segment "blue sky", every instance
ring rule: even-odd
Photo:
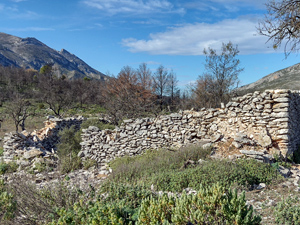
[[[153,71],[160,65],[174,71],[181,87],[196,80],[198,76],[204,72],[205,57],[203,55],[203,49],[209,47],[216,49],[220,49],[222,42],[226,43],[230,41],[238,46],[240,53],[241,66],[245,68],[244,72],[240,74],[241,85],[253,82],[268,74],[300,62],[298,54],[292,54],[286,59],[281,49],[273,50],[271,42],[266,44],[267,38],[257,34],[256,27],[266,11],[264,4],[267,0],[129,0],[0,0],[0,31],[20,37],[34,37],[43,42],[50,47],[59,50],[63,48],[76,55],[88,64],[101,72],[117,75],[123,66],[129,65],[134,68],[138,67],[140,63],[146,62]]]

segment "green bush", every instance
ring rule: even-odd
[[[87,159],[82,162],[84,170],[85,169],[86,170],[92,167],[97,166],[97,161],[92,159]]]
[[[58,208],[56,212],[59,216],[58,219],[53,219],[50,225],[59,224],[120,224],[132,224],[137,221],[139,208],[143,199],[148,198],[153,195],[150,191],[146,190],[144,186],[131,186],[119,184],[111,183],[106,185],[102,189],[103,195],[99,196],[95,201],[79,201],[75,203],[72,207],[66,208],[67,207]]]
[[[274,216],[275,214],[275,220],[277,224],[289,224],[291,225],[296,224],[300,224],[300,201],[299,197],[288,197],[287,199],[282,199],[277,205],[276,204]]]
[[[153,150],[141,155],[133,157],[122,157],[110,163],[113,171],[111,175],[108,179],[115,182],[122,182],[132,184],[144,184],[148,186],[154,185],[156,190],[181,192],[185,188],[189,187],[197,190],[201,186],[208,186],[218,182],[227,188],[235,184],[242,188],[250,188],[253,184],[265,183],[269,184],[274,181],[279,180],[283,178],[278,174],[277,170],[268,164],[261,163],[255,160],[240,159],[235,162],[223,160],[210,160],[206,158],[209,154],[210,150],[198,148],[189,148],[191,147],[175,151],[161,150],[157,151]],[[196,162],[200,159],[207,159],[199,163],[184,166],[188,159]]]
[[[153,184],[157,190],[174,191],[182,191],[182,189],[189,187],[198,190],[202,186],[209,186],[217,182],[227,188],[235,184],[236,184],[241,188],[250,188],[253,184],[265,183],[269,184],[280,177],[275,169],[266,164],[261,163],[254,160],[240,160],[235,163],[223,160],[222,161],[214,160],[213,161],[203,162],[199,165],[193,168],[182,170],[167,171],[155,174],[149,177],[148,182],[149,184]]]
[[[39,110],[45,109],[45,107],[44,103],[39,103],[38,102],[37,107]]]
[[[113,180],[117,180],[121,181],[125,180],[138,181],[151,175],[155,175],[168,171],[181,170],[179,169],[183,167],[187,160],[197,161],[200,159],[206,159],[209,155],[211,153],[211,149],[204,149],[196,145],[195,145],[177,150],[168,150],[164,149],[158,150],[149,150],[142,155],[139,155],[132,157],[127,156],[127,157],[118,158],[110,163],[111,168],[112,166],[113,172],[111,176],[110,176]]]
[[[17,208],[16,202],[14,198],[13,194],[9,193],[3,181],[4,180],[0,180],[0,221],[5,221],[13,219],[15,216],[16,206]]]
[[[3,162],[1,162],[0,165],[0,174],[2,174],[6,173],[6,172],[8,169],[8,164],[7,164]]]
[[[184,194],[180,197],[169,197],[165,194],[160,197],[152,193],[142,186],[133,186],[111,183],[106,185],[101,189],[104,193],[95,200],[86,201],[80,200],[70,207],[61,207],[56,210],[58,217],[52,220],[51,225],[58,224],[125,224],[245,224],[249,225],[254,224],[260,224],[261,218],[253,214],[253,208],[246,205],[245,197],[245,193],[238,195],[236,191],[225,191],[225,188],[217,184],[209,188],[200,188],[199,192],[195,195],[188,195]]]
[[[157,199],[153,198],[144,199],[140,207],[138,220],[137,224],[240,224],[238,225],[247,224],[247,225],[254,224],[260,224],[261,218],[253,213],[253,207],[246,205],[245,195],[244,191],[239,197],[236,190],[233,191],[229,190],[226,194],[225,188],[217,184],[207,188],[201,187],[196,195],[190,195],[184,194],[180,197],[169,197],[165,194]]]
[[[79,169],[81,166],[81,161],[80,157],[77,156],[81,148],[80,142],[81,142],[80,132],[78,132],[75,128],[75,126],[71,126],[70,128],[66,128],[59,132],[60,142],[57,147],[57,151],[59,158],[59,167],[61,172],[63,173],[67,173],[74,170]]]
[[[0,163],[0,174],[8,173],[12,173],[17,171],[18,167],[17,163],[14,161],[8,162],[10,163],[6,163],[2,161]]]

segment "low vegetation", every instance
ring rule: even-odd
[[[109,177],[109,181],[126,183],[132,185],[138,185],[143,184],[149,187],[154,186],[156,190],[178,192],[188,187],[197,190],[202,186],[207,187],[212,185],[218,182],[222,186],[229,188],[234,185],[238,185],[239,189],[248,189],[255,184],[264,183],[268,184],[281,179],[276,169],[268,164],[261,163],[255,160],[244,159],[238,160],[234,162],[225,160],[212,160],[207,157],[210,155],[210,149],[204,149],[198,146],[190,146],[179,151],[162,150],[158,151],[149,151],[141,156],[120,158],[111,163],[113,170],[113,174]]]
[[[1,224],[130,224],[250,224],[261,224],[262,218],[250,205],[246,204],[245,191],[252,190],[253,186],[261,183],[265,183],[271,186],[279,182],[283,179],[274,166],[253,160],[241,159],[234,161],[211,159],[211,148],[204,149],[196,145],[190,145],[179,150],[171,149],[150,150],[142,155],[131,157],[125,157],[114,160],[110,165],[114,171],[99,188],[90,186],[87,190],[82,190],[75,187],[71,189],[67,186],[67,177],[55,185],[39,189],[35,185],[16,177],[9,183],[2,181],[0,191]],[[296,221],[299,209],[297,197],[293,197],[281,201],[272,211],[277,224],[294,224],[290,221]],[[60,153],[62,158],[77,157],[78,150],[77,146],[80,132],[72,127],[61,133]],[[77,160],[67,161],[62,160],[59,168],[65,168],[64,172],[77,169],[77,165],[73,164]],[[192,189],[194,194],[185,194]],[[86,164],[80,162],[80,169]],[[95,166],[92,161],[86,163]]]
[[[217,184],[207,188],[202,188],[194,195],[168,196],[165,194],[161,196],[154,193],[143,186],[131,186],[112,183],[108,186],[102,187],[97,195],[92,188],[88,195],[77,189],[70,191],[63,183],[54,188],[47,188],[43,190],[38,190],[33,186],[19,180],[19,186],[14,183],[7,185],[2,184],[0,191],[0,204],[2,220],[0,224],[111,224],[217,224],[259,224],[261,218],[257,215],[255,215],[251,206],[247,206],[244,193],[238,195],[236,191],[227,190],[223,187]]]

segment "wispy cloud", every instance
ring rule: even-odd
[[[113,15],[119,13],[132,14],[136,15],[137,14],[162,13],[177,13],[182,14],[186,12],[183,8],[179,8],[175,7],[172,3],[166,0],[83,0],[82,2],[86,5],[108,13]]]
[[[241,54],[246,54],[267,53],[274,52],[273,48],[268,48],[266,44],[266,38],[257,34],[256,28],[257,22],[253,20],[239,19],[234,19],[230,20],[225,20],[213,24],[203,23],[187,24],[171,28],[164,32],[150,34],[150,38],[147,40],[139,40],[132,38],[123,39],[122,44],[130,49],[128,51],[135,52],[146,52],[150,54],[179,55],[203,55],[203,49],[209,47],[215,49],[220,49],[222,43],[227,43],[230,41],[234,44],[238,45]]]
[[[242,9],[243,8],[264,9],[265,7],[265,3],[269,0],[250,0],[252,1],[246,0],[213,0],[201,1],[195,0],[191,0],[189,1],[185,1],[185,2],[181,4],[187,9],[195,9],[203,11],[209,11],[207,10],[217,11],[221,11],[225,10],[227,12],[236,12]]]
[[[23,28],[1,28],[1,30],[9,31],[10,32],[22,32],[35,31],[39,32],[40,31],[53,31],[56,29],[44,27],[25,27]]]
[[[27,19],[31,20],[32,19],[36,19],[40,17],[38,13],[31,11],[26,11],[22,12],[14,12],[9,14],[9,17],[13,19]]]
[[[28,1],[26,0],[10,0],[13,2],[20,3],[18,2]]]
[[[31,20],[32,19],[36,19],[40,17],[41,16],[37,13],[29,10],[20,10],[18,6],[19,5],[13,4],[9,5],[1,4],[0,2],[0,11],[4,12],[2,16],[12,19],[27,19]],[[13,1],[17,1],[19,0],[15,0]]]
[[[209,0],[209,2],[216,3],[220,3],[226,5],[228,4],[233,5],[238,5],[240,6],[245,5],[252,6],[258,8],[265,8],[265,3],[269,1],[267,0],[250,0],[252,1],[246,0]]]

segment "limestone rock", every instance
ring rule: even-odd
[[[36,157],[40,156],[44,153],[40,150],[35,148],[33,148],[30,150],[25,152],[23,156],[23,158],[28,159],[32,159]]]
[[[268,135],[264,135],[258,139],[259,146],[260,145],[263,147],[271,147],[272,145],[272,140]]]

